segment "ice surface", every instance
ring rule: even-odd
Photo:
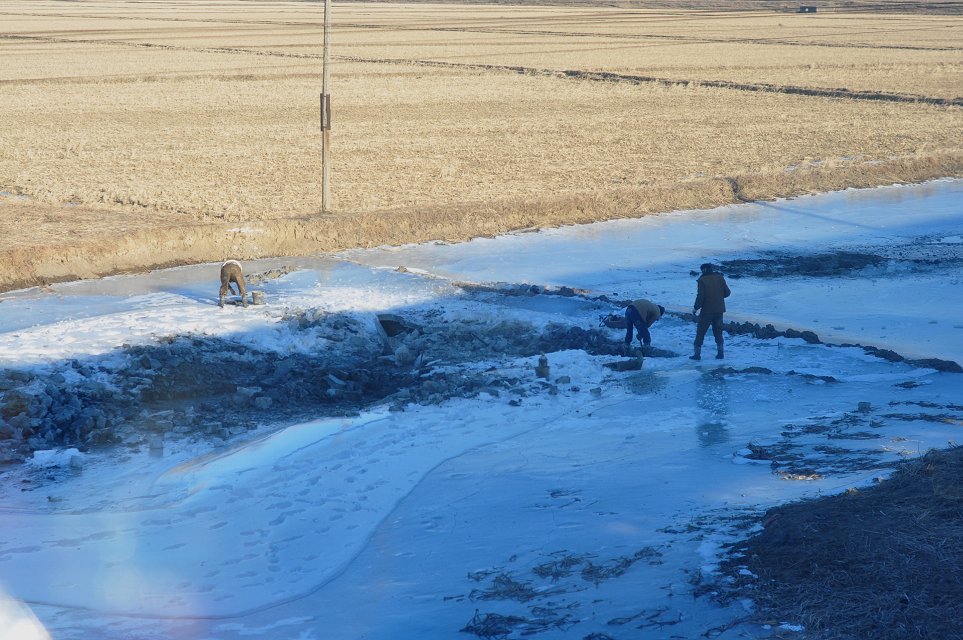
[[[785,338],[728,337],[726,360],[689,361],[694,325],[673,314],[653,326],[654,344],[680,356],[646,359],[640,371],[616,373],[602,366],[613,358],[572,349],[546,353],[552,374],[544,386],[533,375],[538,356],[501,357],[444,366],[520,383],[506,391],[390,410],[381,404],[356,415],[263,428],[220,445],[188,437],[166,441],[161,456],[144,447],[89,451],[81,469],[69,468],[70,452],[40,453],[38,461],[67,461],[67,466],[25,465],[0,474],[0,630],[26,638],[450,638],[501,621],[508,637],[576,638],[631,629],[632,638],[698,637],[745,614],[691,595],[694,581],[710,582],[725,544],[746,535],[766,507],[802,497],[833,493],[883,477],[893,463],[959,439],[960,376],[875,358],[847,341],[963,363],[961,261],[946,258],[940,265],[866,274],[731,279],[730,317],[815,331],[830,345]],[[648,297],[678,312],[690,309],[696,286],[688,272],[702,262],[833,250],[953,248],[963,233],[962,180],[843,193],[522,234],[455,245],[433,244],[245,264],[248,273],[288,266],[287,273],[261,284],[269,304],[245,309],[216,307],[216,264],[0,295],[0,365],[10,368],[64,368],[69,360],[107,356],[123,344],[147,344],[173,334],[215,335],[280,352],[307,352],[323,343],[285,321],[292,310],[373,319],[375,313],[423,314],[453,325],[471,322],[490,327],[505,319],[596,328],[601,303],[579,296],[469,295],[452,281],[523,283],[581,288],[622,299]],[[739,638],[743,625],[715,637]]]

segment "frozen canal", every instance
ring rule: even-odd
[[[244,263],[248,274],[271,273],[254,287],[266,292],[266,306],[216,308],[216,264],[0,295],[0,368],[38,393],[53,379],[82,399],[120,387],[132,401],[129,420],[156,411],[168,417],[162,448],[119,424],[120,442],[81,453],[49,451],[0,475],[0,639],[471,638],[736,638],[770,631],[736,624],[751,603],[726,609],[694,591],[719,579],[714,568],[726,544],[749,534],[764,508],[801,497],[832,493],[885,476],[893,463],[960,440],[961,375],[875,357],[859,345],[963,364],[963,181],[936,182],[666,215],[473,241],[347,252],[338,256]],[[721,264],[732,289],[727,318],[817,333],[823,344],[783,337],[728,336],[726,360],[689,361],[694,326],[680,315],[691,308],[699,263]],[[673,312],[651,329],[659,353],[633,372],[612,370],[619,332],[599,328],[599,317],[638,297],[650,298]],[[297,423],[280,418],[284,405],[313,406],[303,369],[324,367],[324,395],[346,398],[354,381],[346,363],[360,363],[383,383],[383,397],[350,411]],[[182,343],[217,361],[232,391],[219,396],[195,379],[161,407],[156,391]],[[265,412],[255,429],[204,421],[247,397],[232,375],[277,373],[249,396]],[[386,338],[379,334],[375,314],[405,318],[412,330]],[[551,373],[546,379],[533,375],[540,350],[546,353]],[[523,295],[522,283],[548,292]],[[204,389],[203,399],[182,391]]]

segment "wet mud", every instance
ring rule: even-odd
[[[947,269],[960,267],[963,263],[963,242],[942,242],[940,238],[930,237],[920,237],[909,243],[895,246],[870,246],[853,248],[843,251],[827,251],[804,254],[777,252],[764,252],[757,257],[722,261],[720,267],[727,277],[734,279],[752,277],[768,279],[794,277],[818,278],[898,276],[903,275],[927,273],[944,273]]]

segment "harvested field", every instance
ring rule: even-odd
[[[618,218],[739,201],[963,174],[963,46],[963,19],[953,16],[666,11],[601,8],[366,4],[337,5],[333,13],[333,96],[332,213],[321,216],[318,117],[321,47],[319,6],[305,3],[8,2],[1,8],[0,52],[9,63],[0,70],[0,108],[16,126],[0,129],[0,255],[0,289],[182,263],[300,253],[434,239],[456,240],[519,229]]]

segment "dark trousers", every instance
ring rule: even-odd
[[[700,313],[698,318],[696,335],[694,344],[698,349],[702,346],[704,339],[709,327],[711,326],[717,346],[721,347],[723,344],[723,313]]]
[[[641,317],[637,309],[630,304],[626,309],[625,313],[626,323],[626,335],[624,340],[626,344],[631,344],[633,337],[633,326],[637,329],[640,340],[646,345],[651,344],[651,337],[647,326],[645,322]]]

